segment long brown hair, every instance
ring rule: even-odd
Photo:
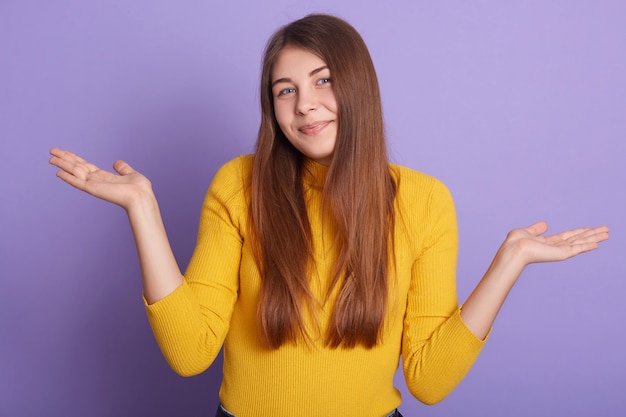
[[[253,167],[250,218],[256,257],[263,277],[258,310],[261,332],[269,346],[275,348],[288,341],[296,342],[299,336],[308,337],[304,323],[305,308],[315,313],[316,303],[309,287],[309,278],[315,267],[312,263],[312,233],[306,210],[302,184],[304,156],[291,145],[278,126],[274,112],[271,85],[272,67],[282,49],[288,45],[304,48],[320,57],[329,66],[338,107],[338,131],[334,154],[324,187],[324,199],[338,230],[335,243],[340,249],[330,289],[340,285],[326,337],[327,346],[342,346],[350,348],[361,344],[371,349],[379,340],[387,309],[388,287],[388,266],[393,250],[394,201],[396,188],[388,167],[379,87],[373,64],[365,43],[353,27],[337,17],[326,15],[310,15],[285,26],[276,32],[266,47],[262,69],[260,94],[262,115]]]

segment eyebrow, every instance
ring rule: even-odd
[[[276,84],[281,83],[289,83],[293,81],[290,78],[286,77],[282,78],[280,78],[272,82],[271,87],[274,87]],[[325,69],[328,69],[328,66],[325,65],[320,67],[313,70],[309,73],[309,77],[311,77]]]

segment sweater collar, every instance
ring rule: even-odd
[[[307,158],[304,160],[303,171],[303,183],[311,187],[316,188],[323,189],[325,184],[326,178],[330,167],[319,163],[311,159]]]

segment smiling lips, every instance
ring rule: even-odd
[[[302,133],[310,136],[315,135],[321,131],[332,122],[330,121],[320,121],[314,123],[308,124],[299,128],[298,130]]]

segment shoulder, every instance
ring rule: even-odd
[[[395,212],[398,225],[406,231],[410,244],[419,254],[426,248],[441,240],[442,236],[450,236],[453,243],[456,235],[456,213],[453,198],[447,186],[437,178],[415,170],[397,165],[391,165],[390,170],[396,182],[396,189]]]
[[[245,191],[249,189],[254,155],[241,155],[227,162],[220,167],[213,178],[209,190],[209,194],[222,200],[227,201],[237,198],[244,197]]]
[[[433,204],[452,204],[452,196],[447,186],[440,180],[432,176],[416,170],[407,167],[394,164],[390,164],[390,172],[395,181],[397,189],[397,195],[399,198],[406,199],[415,203],[421,203],[429,206]]]
[[[214,177],[214,181],[227,181],[239,178],[249,177],[251,175],[254,156],[255,155],[250,154],[246,155],[241,155],[227,162],[220,167]]]
[[[227,162],[220,167],[213,178],[212,187],[228,184],[232,185],[246,183],[248,182],[251,175],[254,155],[241,155]]]

